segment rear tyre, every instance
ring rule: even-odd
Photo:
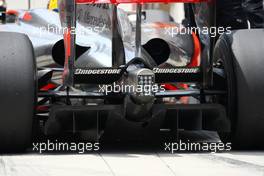
[[[1,152],[19,152],[25,150],[31,141],[32,131],[32,125],[36,100],[37,85],[36,78],[36,64],[35,62],[32,44],[27,36],[19,33],[4,32],[0,32],[0,43],[1,41],[0,50],[0,99],[0,148]]]
[[[227,106],[227,115],[231,122],[232,131],[231,134],[225,134],[221,133],[220,136],[223,140],[228,141],[228,140],[232,141],[234,147],[239,148],[247,148],[245,149],[254,148],[264,148],[264,137],[262,136],[264,133],[264,90],[263,92],[264,84],[264,61],[263,57],[264,53],[264,29],[257,29],[255,30],[243,30],[233,31],[231,35],[225,34],[221,36],[216,45],[214,52],[214,65],[219,67],[219,64],[224,70],[224,81],[222,82],[214,80],[216,87],[225,87],[228,93],[227,97],[220,99],[220,102]]]

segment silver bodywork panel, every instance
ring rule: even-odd
[[[76,43],[78,45],[88,47],[90,48],[78,58],[75,64],[82,67],[111,67],[112,61],[111,55],[112,49],[111,34],[110,30],[111,26],[111,22],[109,10],[105,5],[78,5],[77,10]],[[33,45],[36,58],[44,56],[51,56],[53,46],[57,42],[63,39],[63,30],[58,13],[45,9],[35,9],[28,11],[19,11],[18,20],[14,23],[0,25],[0,31],[18,32],[28,35]],[[165,23],[150,22],[152,23],[142,22],[142,45],[155,38],[159,38],[165,40],[170,47],[171,52],[167,61],[172,60],[181,65],[186,65],[191,59],[193,52],[193,40],[191,34],[181,35],[183,34],[174,35],[170,35],[165,31],[169,31]],[[127,14],[119,8],[118,13],[120,32],[122,36],[125,49],[126,63],[135,57],[135,37],[134,27],[129,20]],[[144,59],[151,60],[150,56],[143,48],[143,54]],[[180,28],[180,24],[170,23],[167,26],[176,28]],[[27,13],[31,15],[31,20],[26,20],[22,17]],[[159,24],[165,24],[165,26]]]

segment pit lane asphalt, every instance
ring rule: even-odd
[[[102,152],[84,154],[62,153],[57,153],[55,152],[43,154],[34,153],[30,151],[24,154],[0,155],[0,176],[188,176],[192,175],[199,176],[220,176],[224,175],[233,176],[264,176],[264,152],[252,151],[237,151],[217,153],[208,153],[210,152],[196,153],[185,152],[171,154],[162,150],[146,149],[134,149],[132,145],[128,148],[124,149],[111,148]],[[208,142],[219,141],[218,137],[215,133],[211,133],[202,131],[188,134],[186,134],[190,139],[195,138],[196,141],[201,141]]]

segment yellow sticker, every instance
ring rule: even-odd
[[[49,3],[49,10],[53,10],[58,8],[58,4],[57,0],[50,0]]]

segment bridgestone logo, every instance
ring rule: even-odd
[[[199,68],[176,68],[170,69],[166,68],[162,69],[164,68],[154,68],[153,71],[154,73],[161,74],[172,73],[185,74],[192,73],[194,74],[199,72]]]
[[[120,69],[76,69],[75,71],[75,75],[93,75],[100,74],[98,75],[103,74],[101,75],[106,74],[120,74],[122,70]]]

